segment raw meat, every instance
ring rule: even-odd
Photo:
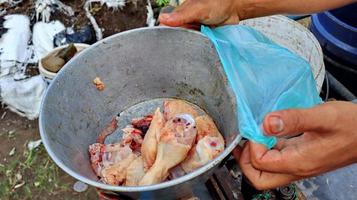
[[[196,140],[197,144],[192,148],[187,157],[181,164],[182,169],[187,173],[188,173],[206,164],[220,154],[224,149],[224,140],[213,120],[207,115],[203,115],[196,118],[195,119],[197,127],[197,135]]]
[[[105,138],[116,131],[118,124],[117,118],[112,119],[111,123],[100,133],[97,139],[97,143],[90,145],[89,149],[91,164],[94,171],[101,180],[105,183],[113,185],[138,186],[155,184],[167,180],[168,176],[175,178],[182,176],[206,164],[220,154],[224,149],[224,140],[218,129],[211,118],[208,115],[198,116],[198,111],[193,106],[186,102],[181,100],[168,100],[164,102],[164,113],[160,113],[160,108],[156,109],[154,115],[148,115],[141,118],[133,119],[129,125],[122,130],[123,134],[122,138],[118,143],[112,144],[104,144]]]
[[[118,127],[116,118],[113,118],[111,122],[105,129],[97,138],[97,142],[89,146],[89,151],[92,169],[101,180],[107,184],[116,185],[122,184],[125,180],[126,176],[126,169],[129,165],[140,153],[141,149],[141,145],[143,140],[141,131],[130,126],[123,129],[123,137],[119,143],[111,144],[104,144],[105,138],[109,135],[113,133]]]
[[[94,171],[97,175],[97,176],[102,177],[102,175],[101,171],[105,168],[114,164],[124,159],[133,153],[129,146],[123,146],[119,143],[115,144],[105,145],[100,143],[96,143],[89,146],[89,151],[90,155],[91,165]]]
[[[181,162],[185,159],[194,142],[196,137],[197,131],[194,120],[192,116],[187,114],[181,114],[183,115],[178,115],[167,122],[161,132],[158,145],[157,154],[155,161],[153,165],[145,175],[138,185],[149,185],[159,183],[167,178],[169,174],[169,170]]]
[[[102,176],[102,180],[106,183],[112,185],[121,185],[125,181],[127,169],[129,166],[137,157],[135,154],[131,153],[131,154],[127,156],[127,157],[120,161],[103,169],[101,172]]]
[[[126,176],[126,180],[125,185],[128,186],[137,186],[139,182],[145,174],[143,157],[139,156],[131,163],[127,169]]]
[[[153,117],[150,127],[145,136],[144,139],[141,150],[141,154],[143,158],[145,164],[145,168],[150,168],[153,164],[155,160],[157,152],[157,146],[160,134],[160,132],[164,125],[165,121],[163,117],[163,115],[160,111],[160,108],[157,108]]]
[[[94,85],[96,86],[97,90],[102,91],[105,89],[105,85],[101,80],[99,77],[96,77],[93,81]]]
[[[144,135],[145,135],[148,130],[153,119],[153,116],[151,115],[147,115],[147,116],[140,118],[133,119],[131,123],[134,128],[141,130]]]
[[[201,116],[195,118],[195,119],[197,126],[197,134],[196,143],[203,138],[208,135],[208,136],[219,137],[224,142],[223,138],[221,134],[215,124],[211,117],[210,117],[207,115],[203,115]]]
[[[170,171],[170,178],[177,178],[191,172],[196,169],[206,164],[212,160],[220,154],[224,149],[224,144],[225,146],[224,140],[218,129],[212,119],[208,115],[204,115],[195,118],[197,128],[197,132],[196,143],[193,147],[188,154],[187,158],[178,166],[177,166]]]
[[[174,117],[179,114],[188,114],[194,117],[195,119],[198,115],[198,113],[197,111],[193,106],[186,102],[182,100],[166,100],[164,103],[164,116],[166,120],[168,120]]]
[[[220,137],[205,136],[205,137],[198,141],[198,142],[194,148],[192,148],[187,157],[181,164],[182,169],[187,173],[191,172],[200,167],[206,164],[210,161],[212,160],[220,154],[224,149],[224,141],[222,141]]]
[[[143,141],[142,134],[142,132],[138,129],[128,126],[126,128],[122,129],[123,133],[123,135],[122,139],[120,143],[123,146],[130,146],[130,147],[135,153],[139,155],[141,150],[141,146]]]

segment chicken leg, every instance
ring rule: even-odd
[[[210,161],[219,155],[224,149],[224,144],[225,146],[224,140],[213,120],[207,115],[203,115],[195,118],[197,128],[197,132],[196,143],[193,148],[189,152],[187,157],[181,164],[170,170],[170,178],[177,178],[191,172],[196,169],[206,164]]]
[[[195,118],[198,116],[198,113],[196,109],[191,105],[185,101],[183,100],[168,100],[164,101],[164,116],[166,120],[169,120],[179,114],[188,114]]]
[[[144,138],[141,149],[141,153],[144,163],[146,169],[149,169],[153,164],[154,163],[157,152],[157,146],[160,134],[160,132],[164,125],[165,121],[163,117],[163,115],[160,111],[160,108],[157,108],[154,115],[149,128]]]
[[[128,166],[126,173],[126,179],[125,186],[137,186],[139,182],[145,174],[143,157],[139,156]]]
[[[162,130],[161,130],[155,162],[139,183],[139,185],[150,185],[158,183],[166,179],[169,174],[169,170],[180,163],[185,159],[195,140],[197,132],[195,122],[192,116],[187,114],[178,115],[167,122]]]

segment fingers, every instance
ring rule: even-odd
[[[253,166],[258,169],[271,172],[287,173],[291,173],[292,171],[291,166],[294,166],[294,163],[292,159],[290,159],[294,154],[293,152],[289,153],[293,155],[289,155],[282,150],[276,149],[268,150],[264,145],[252,142],[249,142],[249,147],[250,161]]]
[[[188,0],[174,10],[174,12],[170,13],[164,13],[159,16],[159,19],[160,23],[169,26],[175,26],[173,27],[183,26],[189,24],[195,23],[200,21],[200,16],[199,12],[201,7],[200,4],[198,4],[191,0]]]
[[[273,136],[281,136],[294,135],[298,133],[310,131],[329,131],[331,124],[335,122],[336,116],[336,111],[331,106],[326,104],[327,105],[320,105],[310,109],[295,109],[279,111],[268,114],[265,118],[263,122],[263,127],[266,135]]]
[[[300,178],[301,177],[282,173],[272,173],[264,171],[259,170],[254,167],[251,161],[250,148],[251,143],[249,143],[243,150],[240,156],[239,164],[241,169],[245,175],[250,181],[254,186],[256,189],[261,190],[269,189],[274,188],[281,186],[286,185],[293,181],[300,179]]]
[[[238,163],[240,159],[241,154],[243,150],[243,148],[241,146],[237,145],[235,149],[234,148],[232,152],[233,156],[237,162]]]

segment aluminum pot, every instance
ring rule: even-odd
[[[228,156],[241,139],[238,130],[236,114],[236,101],[225,75],[218,56],[212,43],[204,36],[198,32],[177,28],[155,27],[137,29],[123,32],[105,39],[80,52],[75,58],[65,65],[50,85],[42,103],[39,123],[41,136],[46,149],[57,165],[70,175],[79,180],[108,192],[119,194],[121,197],[151,199],[176,199],[190,194],[192,188],[197,184],[203,184],[223,159]],[[112,186],[101,183],[91,169],[87,150],[89,145],[95,142],[97,136],[117,113],[135,104],[158,97],[170,97],[184,99],[201,107],[213,118],[225,139],[226,145],[224,152],[211,162],[204,166],[182,177],[155,185],[135,187]],[[105,91],[98,91],[92,82],[95,77],[100,77],[106,86]]]

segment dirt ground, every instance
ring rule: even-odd
[[[146,26],[147,10],[146,8],[147,0],[128,0],[124,8],[116,10],[110,9],[105,6],[101,6],[97,3],[93,3],[92,6],[91,13],[95,18],[99,26],[99,27],[103,28],[103,36],[106,37],[122,31],[129,30],[135,28],[142,27]],[[66,27],[72,27],[77,30],[89,23],[89,21],[85,14],[83,7],[85,0],[62,0],[63,3],[69,6],[71,6],[75,13],[73,17],[66,16],[66,15],[58,11],[51,14],[51,20],[58,20],[62,22]],[[24,14],[30,17],[31,25],[34,25],[36,21],[36,17],[35,13],[34,2],[36,0],[25,0],[19,4],[15,7],[8,9],[6,14]],[[152,1],[152,6],[157,12],[157,8],[154,1]]]
[[[0,200],[15,199],[61,199],[65,200],[76,199],[98,199],[95,188],[89,187],[86,192],[78,193],[72,189],[73,184],[77,181],[65,173],[54,164],[47,154],[42,144],[33,151],[29,151],[27,147],[28,142],[40,139],[37,120],[31,121],[19,116],[11,111],[0,108],[0,116],[4,116],[0,121]],[[15,151],[13,155],[10,153],[15,147]]]

